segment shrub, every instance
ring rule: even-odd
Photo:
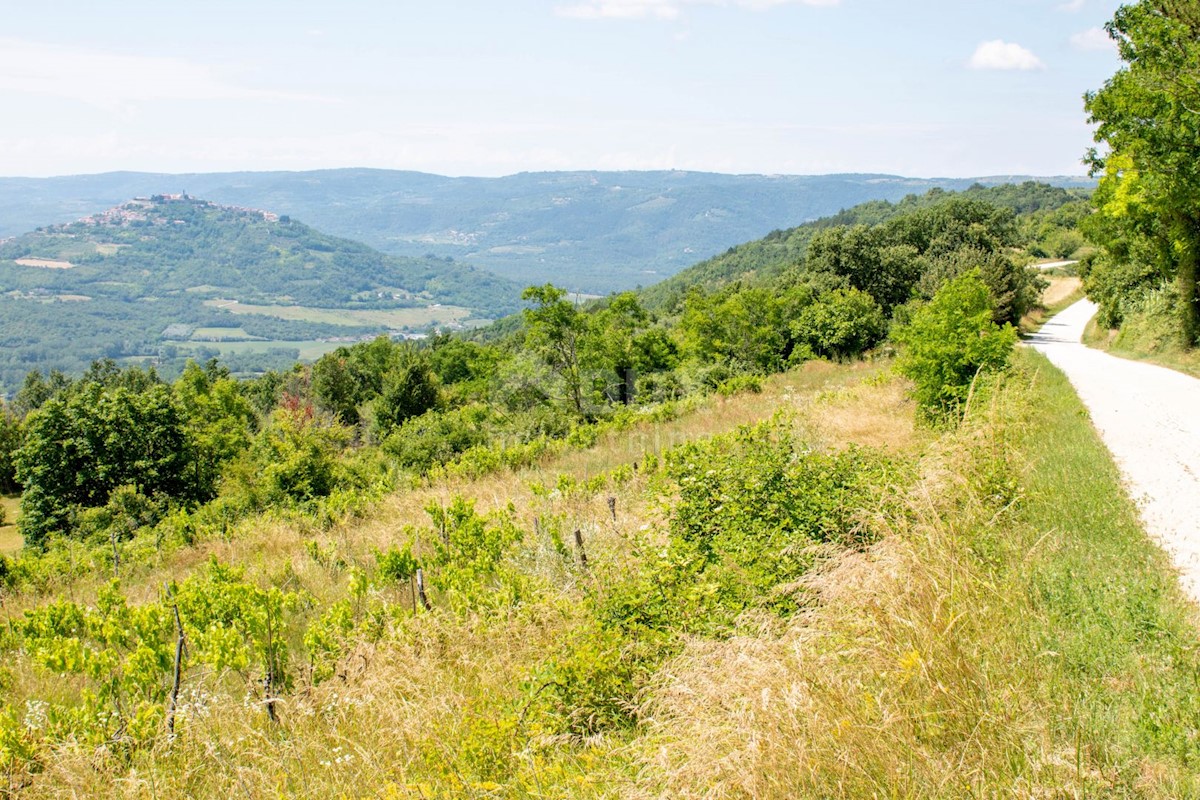
[[[859,519],[860,509],[872,506],[875,489],[889,469],[887,460],[859,448],[830,454],[797,448],[790,427],[778,418],[704,441],[685,444],[667,455],[667,474],[678,487],[678,498],[670,518],[671,551],[677,564],[698,559],[702,574],[688,583],[713,585],[715,606],[710,610],[737,613],[752,604],[764,603],[780,611],[794,610],[795,603],[771,593],[777,586],[792,581],[807,571],[813,560],[813,546],[821,543],[856,544],[866,536]]]
[[[915,382],[914,395],[922,415],[933,421],[949,419],[959,414],[979,374],[1006,368],[1018,335],[1011,325],[998,326],[993,320],[994,310],[990,301],[988,289],[976,270],[948,282],[940,289],[929,304],[915,312],[910,325],[896,331],[895,338],[906,347],[896,368]]]
[[[436,464],[443,464],[470,448],[485,444],[489,438],[485,427],[491,413],[483,405],[473,405],[451,411],[431,411],[407,420],[391,433],[383,443],[383,449],[401,466],[423,474]]]
[[[855,356],[879,342],[886,332],[886,322],[881,306],[871,295],[856,288],[834,290],[823,295],[815,302],[803,309],[798,319],[793,324],[793,336],[806,345],[817,355],[840,360]]]

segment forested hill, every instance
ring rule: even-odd
[[[99,284],[123,283],[126,295],[134,298],[184,291],[235,298],[243,302],[296,303],[325,307],[361,306],[396,307],[432,300],[483,309],[514,305],[519,286],[489,273],[441,259],[388,256],[358,242],[327,235],[297,221],[270,212],[221,205],[183,195],[158,195],[127,203],[69,224],[43,227],[0,245],[0,261],[11,262],[32,259],[63,262],[71,268],[32,270],[9,269],[3,278],[7,289],[47,288],[89,293]]]
[[[262,172],[174,175],[122,173],[37,179],[0,177],[0,236],[17,235],[38,225],[71,221],[140,195],[183,190],[222,203],[268,209],[301,219],[323,231],[359,241],[396,255],[452,257],[528,284],[552,281],[570,290],[599,293],[650,285],[726,248],[870,200],[895,200],[936,187],[962,191],[977,181],[988,185],[1017,182],[1022,178],[924,179],[872,174],[805,176],[728,175],[680,171],[524,173],[500,178],[454,178],[411,172],[353,169],[302,172]],[[1062,186],[1091,185],[1090,180],[1069,178],[1043,179]]]
[[[1078,221],[1089,213],[1088,190],[1080,188],[1067,189],[1039,182],[1030,181],[989,187],[977,184],[957,193],[935,188],[923,194],[911,194],[894,203],[886,200],[868,201],[829,216],[786,229],[773,231],[766,236],[731,248],[722,254],[696,264],[659,283],[638,292],[646,306],[657,309],[677,303],[692,288],[712,290],[736,281],[762,281],[804,261],[811,241],[822,232],[848,228],[853,247],[865,263],[878,270],[887,260],[879,250],[901,244],[923,252],[930,243],[910,241],[913,237],[885,230],[886,224],[898,220],[901,227],[912,227],[922,212],[943,217],[948,213],[946,200],[977,201],[989,207],[1013,212],[1013,242],[1033,257],[1067,258],[1084,246],[1084,239],[1077,229]],[[937,220],[934,224],[941,226],[946,220]],[[978,220],[962,224],[981,224]]]
[[[240,341],[241,352],[258,347],[257,362],[244,365],[249,370],[297,361],[301,345],[401,331],[420,331],[436,323],[454,324],[516,311],[520,286],[493,274],[439,258],[408,258],[383,254],[363,244],[324,234],[295,220],[269,212],[225,206],[183,195],[159,195],[135,200],[72,223],[43,227],[0,244],[0,394],[14,389],[29,370],[80,372],[95,358],[227,356],[226,349],[198,354],[196,342]],[[261,354],[272,347],[278,351],[270,364],[262,363]]]

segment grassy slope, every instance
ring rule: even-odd
[[[1020,322],[1020,329],[1025,332],[1038,329],[1054,315],[1084,297],[1081,279],[1073,275],[1061,274],[1049,274],[1044,276],[1048,284],[1043,291],[1038,305],[1030,310]]]
[[[1014,380],[960,431],[933,447],[908,520],[897,520],[895,533],[863,557],[849,559],[820,581],[827,602],[781,637],[752,637],[717,645],[698,643],[670,667],[654,701],[654,721],[640,751],[649,754],[642,778],[646,795],[682,797],[1185,797],[1198,793],[1197,658],[1194,608],[1181,597],[1164,554],[1146,539],[1113,465],[1065,378],[1037,354],[1023,352]]]
[[[1084,342],[1090,346],[1123,358],[1145,361],[1200,378],[1200,348],[1186,349],[1180,346],[1171,320],[1145,317],[1127,322],[1120,331],[1102,329],[1093,318],[1084,332]]]
[[[304,554],[310,539],[351,563],[370,561],[371,548],[395,542],[404,523],[425,524],[424,504],[459,493],[475,499],[482,511],[514,503],[519,523],[530,531],[535,516],[565,531],[582,528],[596,569],[617,568],[630,556],[627,536],[663,515],[642,478],[592,494],[534,492],[564,474],[583,480],[688,438],[711,435],[785,407],[796,410],[806,439],[832,447],[859,441],[909,455],[924,451],[922,475],[903,514],[876,522],[892,534],[866,552],[849,555],[807,582],[819,602],[786,626],[751,627],[729,641],[695,640],[662,668],[646,695],[641,727],[582,743],[539,738],[537,731],[504,729],[502,711],[525,702],[521,680],[548,651],[561,647],[576,621],[569,599],[583,588],[539,540],[525,542],[524,568],[558,584],[562,600],[507,614],[427,615],[396,638],[360,647],[345,660],[338,678],[290,697],[278,732],[238,697],[188,693],[183,736],[173,745],[138,754],[128,766],[84,748],[59,752],[27,792],[28,796],[77,795],[443,797],[955,797],[1195,796],[1199,751],[1194,623],[1160,552],[1145,539],[1111,462],[1064,378],[1036,354],[1022,352],[1018,372],[956,432],[936,440],[914,429],[902,385],[868,370],[817,365],[767,381],[764,394],[712,399],[689,417],[607,436],[593,449],[571,452],[531,470],[435,484],[394,496],[371,518],[323,532],[281,521],[261,521],[245,534],[176,553],[134,580],[133,593],[151,597],[165,578],[184,574],[213,555],[245,565],[249,574],[304,587],[321,601],[344,595],[347,575]],[[97,575],[65,589],[73,597],[94,597]],[[618,521],[610,521],[604,496],[617,496]],[[11,598],[10,612],[31,598]]]
[[[0,496],[0,504],[4,509],[5,523],[0,525],[0,554],[14,552],[22,547],[22,538],[16,528],[16,522],[19,511],[19,497],[12,497]]]

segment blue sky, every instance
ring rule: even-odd
[[[45,0],[8,7],[0,34],[0,175],[62,175],[125,169],[169,172],[321,168],[355,166],[418,170],[453,175],[500,175],[530,170],[667,168],[742,173],[881,172],[923,177],[1010,174],[1082,174],[1081,156],[1092,141],[1080,95],[1101,85],[1120,63],[1100,29],[1119,4],[1113,0],[681,0],[340,1],[68,2]]]

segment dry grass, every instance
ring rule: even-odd
[[[230,537],[171,554],[130,581],[134,597],[152,597],[163,580],[192,572],[211,556],[245,565],[249,574],[312,595],[318,607],[345,596],[346,570],[314,562],[304,545],[314,539],[350,563],[370,564],[372,550],[407,539],[406,525],[427,525],[426,505],[464,495],[485,512],[511,506],[526,535],[517,561],[544,588],[543,600],[499,611],[411,616],[404,591],[375,589],[394,609],[379,643],[360,645],[340,662],[334,679],[290,694],[275,728],[239,682],[191,675],[178,738],[127,762],[101,751],[64,745],[22,793],[29,797],[64,797],[759,798],[1188,796],[1195,782],[1170,749],[1140,745],[1109,718],[1161,684],[1146,682],[1170,669],[1156,652],[1137,651],[1122,667],[1079,668],[1087,653],[1055,642],[1055,623],[1070,634],[1077,625],[1034,602],[1055,584],[1036,584],[1030,576],[1079,552],[1097,551],[1086,519],[1133,518],[1130,508],[1069,502],[1082,515],[1057,532],[1024,516],[1020,478],[1035,469],[1061,467],[1015,440],[1023,430],[1088,426],[1073,405],[1051,424],[1034,416],[1024,383],[994,395],[960,431],[939,438],[914,426],[904,385],[877,366],[819,364],[765,381],[763,393],[712,399],[682,419],[606,435],[591,449],[563,453],[530,468],[467,480],[436,481],[389,497],[367,517],[324,531],[286,520],[251,522]],[[864,444],[907,456],[922,453],[921,476],[900,513],[878,521],[888,535],[871,548],[835,559],[805,580],[815,602],[785,625],[748,616],[733,639],[694,639],[660,668],[644,696],[640,727],[577,741],[550,734],[524,713],[539,665],[571,644],[584,614],[578,601],[599,572],[631,563],[631,535],[660,521],[665,510],[643,473],[594,493],[551,491],[561,473],[581,482],[685,440],[722,433],[780,410],[793,412],[802,437],[822,448]],[[534,530],[533,519],[584,532],[594,577],[564,562]],[[18,677],[9,697],[46,696],[46,680],[10,665]],[[68,595],[86,599],[105,576],[91,576],[68,588]],[[1062,503],[1031,482],[1031,500],[1056,508]],[[1106,471],[1085,458],[1074,470],[1110,481]],[[1103,573],[1087,577],[1103,588],[1113,582]],[[617,519],[608,514],[608,494],[617,498]],[[1148,616],[1168,640],[1175,630]],[[1138,572],[1127,564],[1115,570],[1123,578]]]
[[[16,259],[14,263],[23,266],[42,269],[71,269],[76,265],[68,261],[51,259],[28,257]]]
[[[22,536],[17,532],[16,523],[19,515],[20,507],[19,497],[0,496],[0,504],[3,508],[5,523],[0,526],[0,554],[12,553],[20,549],[23,543]]]
[[[1042,292],[1041,303],[1048,308],[1059,308],[1066,302],[1075,300],[1082,295],[1083,286],[1081,278],[1074,276],[1051,276],[1049,280],[1049,286]]]
[[[1085,296],[1081,279],[1077,276],[1057,275],[1046,275],[1049,284],[1042,294],[1038,306],[1030,310],[1020,321],[1020,330],[1025,331],[1033,331],[1038,329],[1052,316]]]
[[[997,522],[994,508],[980,503],[969,486],[971,452],[993,448],[986,429],[976,428],[945,440],[925,462],[924,476],[911,495],[908,518],[893,520],[893,534],[864,553],[849,554],[808,581],[822,601],[780,636],[750,636],[724,642],[696,641],[662,672],[660,688],[649,701],[646,741],[638,748],[651,755],[638,794],[643,797],[714,798],[1028,796],[1013,773],[1033,776],[1058,769],[1052,759],[1035,761],[1028,743],[1046,740],[1043,721],[1025,688],[1006,679],[1024,653],[997,649],[990,633],[1005,621],[992,585],[982,579],[960,537],[960,529]]]
[[[273,730],[258,705],[244,703],[245,685],[197,676],[188,679],[193,704],[180,722],[180,739],[139,757],[131,767],[91,750],[63,747],[22,796],[290,796],[453,797],[542,796],[599,797],[634,790],[624,767],[634,756],[621,732],[582,744],[546,739],[535,730],[510,731],[495,725],[520,718],[530,669],[561,648],[579,624],[580,574],[553,551],[548,540],[527,534],[520,557],[522,570],[550,588],[546,601],[500,615],[434,615],[396,620],[378,645],[360,647],[340,663],[338,676],[322,685],[298,690],[283,707],[284,728]],[[591,449],[564,453],[533,467],[472,480],[450,479],[395,493],[365,517],[327,531],[285,520],[254,520],[220,539],[168,554],[124,581],[132,601],[156,598],[164,581],[183,578],[213,557],[245,567],[248,576],[301,591],[322,607],[345,596],[347,571],[316,563],[305,550],[313,540],[351,564],[373,564],[373,550],[407,540],[406,526],[428,526],[427,504],[461,496],[474,500],[482,513],[512,506],[523,530],[532,531],[537,516],[566,532],[582,529],[591,561],[615,570],[631,558],[630,535],[661,520],[663,510],[643,474],[596,494],[547,492],[562,474],[582,481],[689,439],[722,433],[785,408],[794,412],[805,433],[832,447],[858,442],[909,451],[919,442],[901,383],[886,378],[880,366],[814,364],[764,382],[763,393],[711,398],[685,418],[606,435]],[[510,776],[502,793],[459,771],[504,752],[516,735],[525,743],[499,771]],[[86,602],[110,576],[89,575],[64,588],[63,597]],[[12,688],[9,698],[46,697],[46,687],[35,679]],[[9,615],[45,600],[17,597],[8,602]],[[888,423],[870,420],[882,410],[905,419]],[[611,519],[606,495],[617,497],[617,520]],[[406,592],[391,599],[407,609]]]
[[[1194,797],[1200,787],[1193,765],[1195,646],[1174,643],[1194,641],[1194,608],[1189,613],[1162,554],[1147,541],[1113,468],[1064,379],[1056,377],[1048,391],[1037,371],[995,396],[986,411],[930,449],[904,515],[892,520],[892,533],[866,552],[849,554],[808,579],[821,600],[780,635],[768,630],[722,642],[696,640],[662,670],[647,702],[644,732],[630,747],[643,754],[632,795],[641,798],[731,798]],[[1052,431],[1066,451],[1040,452],[1041,437]],[[1038,391],[1038,415],[1028,394]]]

